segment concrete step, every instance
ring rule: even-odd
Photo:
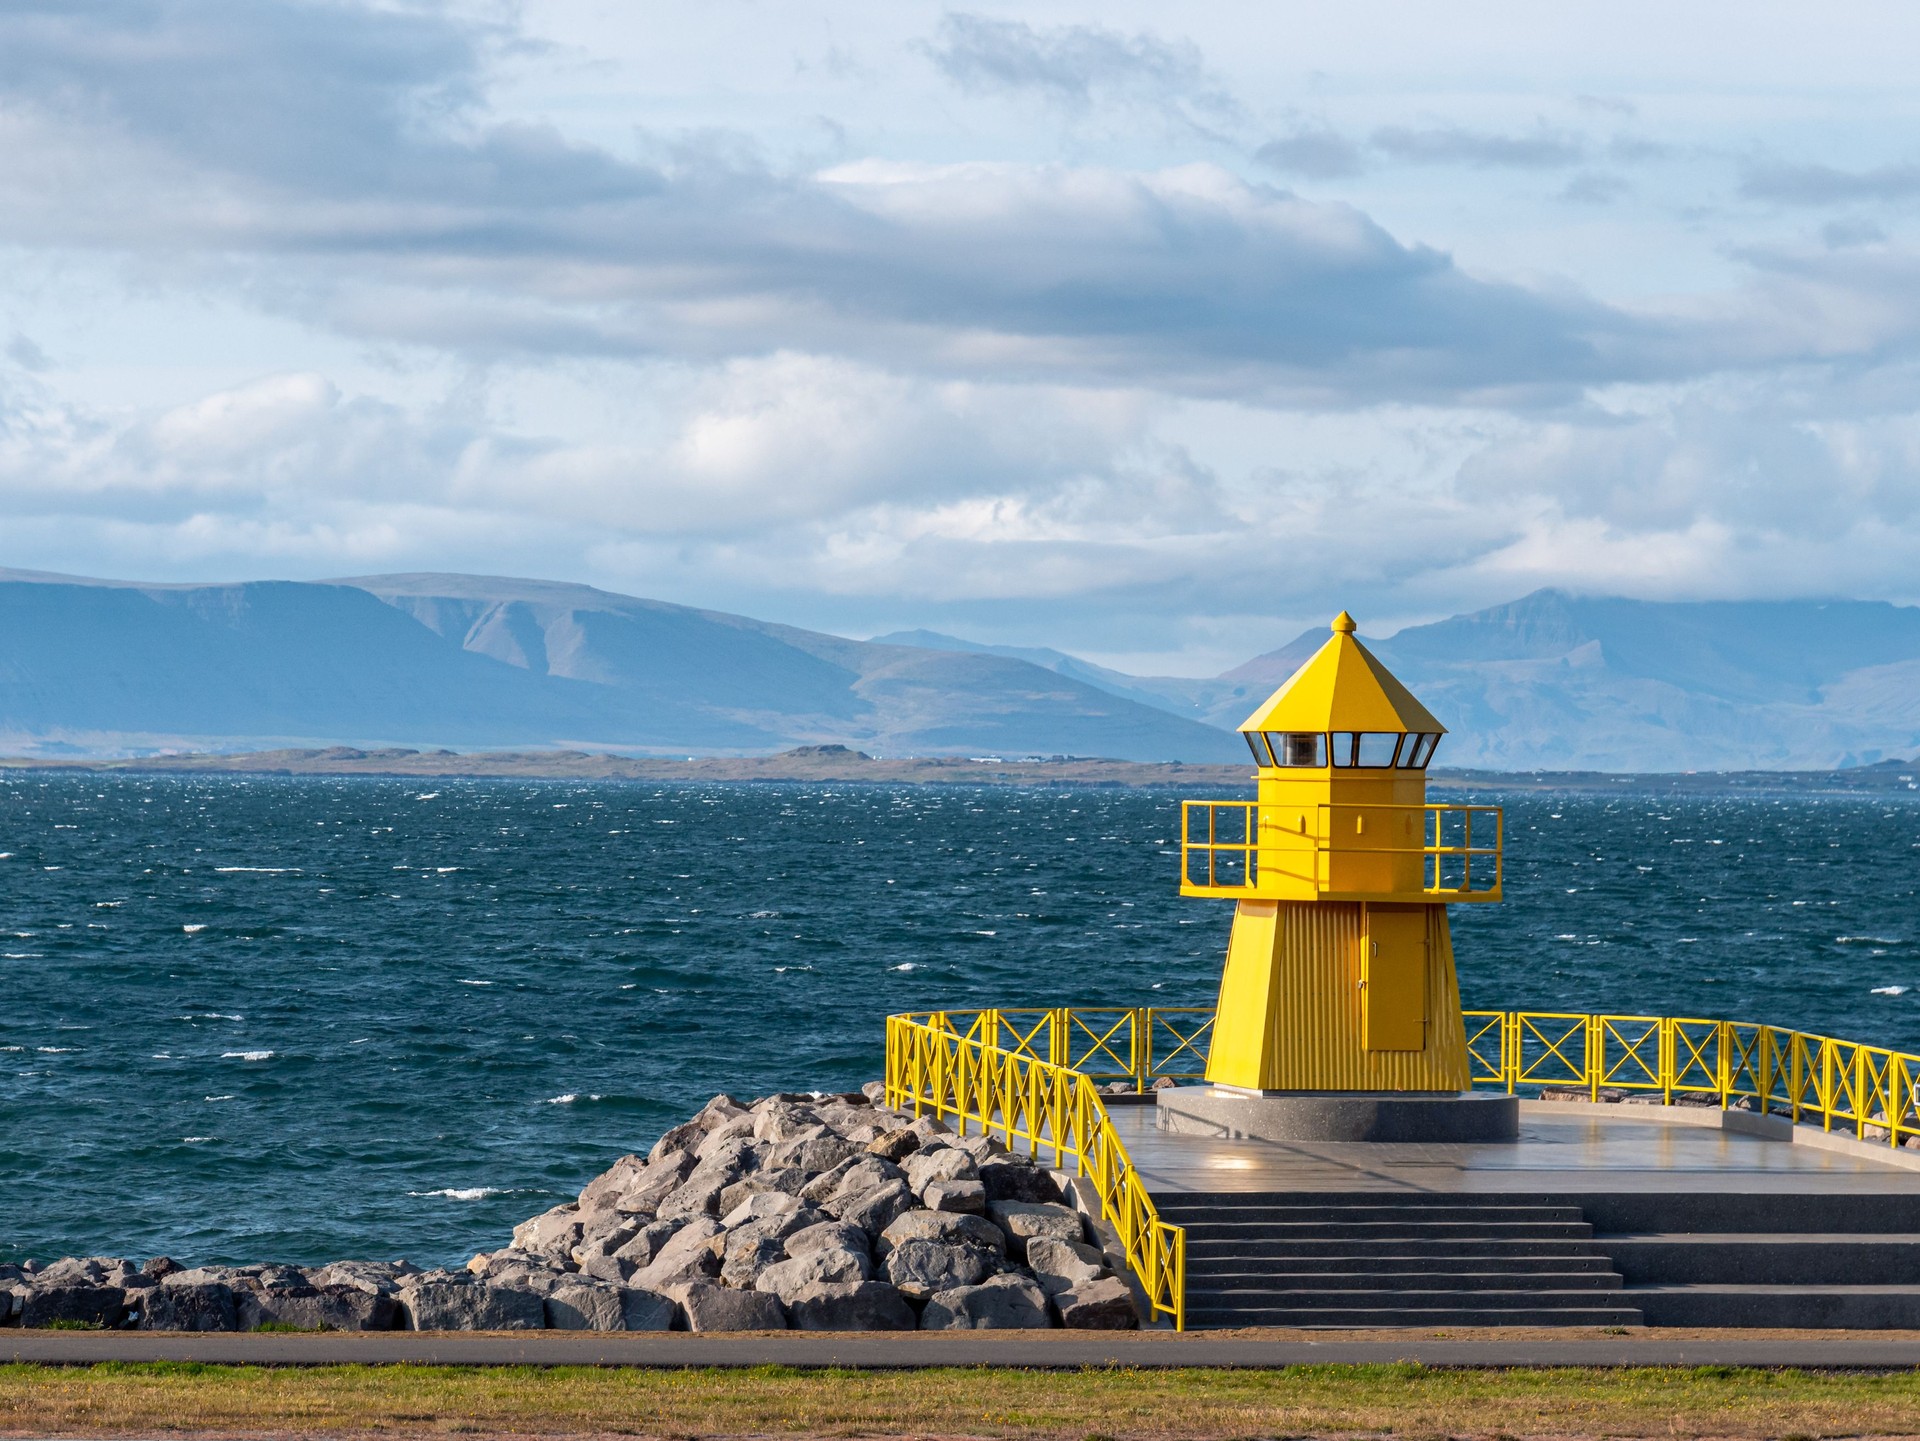
[[[1433,1293],[1417,1296],[1383,1294],[1370,1305],[1365,1293],[1347,1293],[1341,1306],[1258,1305],[1187,1308],[1187,1323],[1190,1328],[1219,1328],[1261,1326],[1309,1328],[1385,1328],[1451,1326],[1635,1326],[1643,1324],[1641,1311],[1631,1304],[1607,1304],[1591,1293],[1580,1293],[1578,1303],[1542,1304],[1542,1296],[1532,1293]]]
[[[1595,1242],[1629,1281],[1657,1284],[1920,1285],[1920,1234],[1863,1235],[1856,1233],[1667,1233],[1605,1236]]]
[[[1445,1241],[1457,1238],[1583,1240],[1590,1238],[1593,1229],[1584,1222],[1412,1221],[1378,1221],[1356,1220],[1332,1222],[1230,1222],[1210,1221],[1187,1226],[1189,1244],[1201,1239],[1209,1243],[1234,1244],[1251,1241],[1308,1241],[1351,1238],[1366,1240],[1395,1239]]]
[[[1320,1272],[1264,1271],[1226,1271],[1197,1275],[1189,1270],[1187,1289],[1189,1303],[1200,1297],[1268,1293],[1379,1291],[1410,1294],[1433,1291],[1524,1291],[1575,1292],[1619,1290],[1625,1285],[1618,1272],[1545,1270],[1528,1272],[1410,1268],[1406,1270],[1335,1274]]]
[[[1562,1205],[1516,1205],[1390,1204],[1384,1205],[1267,1203],[1244,1206],[1191,1206],[1163,1199],[1156,1206],[1163,1220],[1182,1225],[1213,1223],[1395,1221],[1510,1221],[1584,1223],[1585,1218],[1578,1207]]]
[[[1729,1285],[1630,1285],[1618,1295],[1643,1313],[1647,1325],[1744,1328],[1751,1327],[1817,1329],[1920,1329],[1920,1286],[1890,1285],[1837,1285],[1803,1286],[1779,1284]]]
[[[1556,1273],[1615,1273],[1613,1262],[1596,1248],[1552,1256],[1475,1254],[1471,1252],[1441,1255],[1401,1248],[1360,1255],[1348,1253],[1308,1256],[1295,1255],[1250,1258],[1239,1254],[1188,1258],[1188,1277],[1212,1276],[1234,1268],[1295,1274],[1366,1274],[1378,1272],[1469,1270],[1477,1273],[1536,1274],[1546,1269]]]
[[[1219,1241],[1189,1233],[1187,1244],[1188,1261],[1218,1257],[1274,1258],[1318,1256],[1405,1254],[1409,1247],[1408,1237],[1365,1238],[1349,1235],[1325,1239]],[[1516,1257],[1527,1256],[1546,1258],[1605,1254],[1592,1241],[1577,1239],[1535,1239],[1465,1236],[1446,1239],[1419,1239],[1418,1252],[1434,1256],[1497,1255]]]

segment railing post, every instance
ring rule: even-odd
[[[1658,1029],[1658,1062],[1663,1106],[1671,1106],[1675,1076],[1677,1043],[1675,1034],[1676,1028],[1672,1018],[1661,1018]]]
[[[1604,1067],[1604,1029],[1600,1017],[1591,1014],[1586,1021],[1586,1053],[1584,1058],[1591,1100],[1597,1103]]]
[[[1516,1092],[1520,1071],[1521,1045],[1519,1012],[1509,1012],[1504,1014],[1502,1021],[1502,1066],[1505,1076],[1507,1094],[1511,1095]]]
[[[1066,1067],[1071,1065],[1070,1007],[1056,1007],[1050,1013],[1048,1060],[1051,1065]]]
[[[1728,1108],[1731,1097],[1731,1057],[1733,1033],[1732,1023],[1723,1021],[1718,1024],[1719,1062],[1719,1082],[1720,1104],[1723,1111]]]
[[[1132,1061],[1136,1093],[1145,1094],[1152,1071],[1153,1007],[1136,1007],[1133,1012],[1133,1028]]]

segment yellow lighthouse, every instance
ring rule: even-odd
[[[1467,1090],[1470,1072],[1446,908],[1453,903],[1498,901],[1501,893],[1502,823],[1498,807],[1428,804],[1425,772],[1446,729],[1358,639],[1351,616],[1341,613],[1327,642],[1240,727],[1257,764],[1257,800],[1185,802],[1182,820],[1182,893],[1237,900],[1206,1073],[1216,1093],[1451,1097]]]

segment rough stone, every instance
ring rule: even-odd
[[[688,1285],[676,1292],[689,1329],[695,1332],[787,1330],[786,1311],[777,1296],[769,1293],[739,1290],[698,1283]]]
[[[980,1165],[978,1177],[984,1186],[989,1206],[995,1201],[1044,1202],[1060,1202],[1062,1198],[1058,1185],[1047,1171],[1023,1158],[1005,1155]]]
[[[524,1330],[545,1328],[545,1312],[542,1298],[532,1291],[477,1282],[468,1283],[427,1281],[404,1287],[399,1296],[409,1330]]]
[[[705,1137],[706,1129],[697,1118],[667,1130],[656,1142],[649,1152],[647,1158],[649,1165],[654,1164],[670,1153],[682,1151],[691,1152]]]
[[[690,1218],[681,1217],[655,1221],[642,1227],[624,1244],[612,1253],[614,1260],[628,1265],[627,1273],[650,1264],[660,1253],[669,1241],[690,1223]]]
[[[817,1204],[822,1203],[832,1196],[855,1164],[855,1159],[850,1157],[834,1166],[805,1185],[799,1193],[802,1199]]]
[[[970,1244],[983,1247],[999,1255],[1005,1255],[1008,1245],[1006,1234],[997,1226],[982,1216],[924,1211],[912,1211],[898,1218],[882,1232],[876,1244],[876,1254],[884,1257],[892,1247],[914,1239],[934,1240],[949,1244]]]
[[[676,1286],[710,1279],[718,1275],[724,1251],[723,1232],[718,1221],[711,1217],[702,1216],[694,1218],[667,1241],[649,1264],[633,1273],[629,1280],[636,1287],[667,1294]]]
[[[1059,1203],[1011,1201],[989,1201],[988,1214],[1007,1236],[1009,1254],[1016,1260],[1025,1259],[1027,1242],[1038,1236],[1071,1241],[1082,1241],[1085,1233],[1079,1213]]]
[[[896,1165],[880,1157],[866,1156],[856,1161],[841,1174],[836,1190],[829,1196],[862,1194],[890,1182],[904,1182],[904,1172]],[[812,1199],[803,1192],[803,1199]]]
[[[870,1238],[862,1228],[840,1220],[823,1220],[792,1232],[784,1237],[786,1253],[790,1257],[797,1257],[818,1249],[841,1249],[866,1254],[870,1248]]]
[[[709,1132],[696,1148],[696,1155],[702,1163],[739,1147],[749,1146],[753,1139],[755,1119],[751,1114],[744,1113],[725,1122]]]
[[[45,1327],[58,1321],[106,1328],[119,1327],[126,1315],[126,1293],[123,1288],[82,1281],[45,1286],[36,1283],[23,1300],[20,1310],[22,1326]]]
[[[857,1197],[845,1198],[837,1197],[825,1208],[832,1214],[877,1236],[897,1218],[915,1208],[915,1199],[903,1181],[894,1181]]]
[[[1053,1293],[1052,1300],[1063,1326],[1073,1329],[1138,1329],[1139,1321],[1130,1289],[1123,1280],[1111,1276],[1085,1282],[1070,1289]]]
[[[377,1294],[392,1294],[410,1277],[420,1274],[420,1269],[404,1261],[390,1262],[356,1261],[349,1260],[329,1264],[312,1272],[310,1278],[315,1286],[322,1289],[335,1285],[346,1285]]]
[[[647,1164],[646,1159],[634,1153],[622,1157],[606,1170],[587,1183],[579,1194],[579,1204],[583,1212],[599,1206],[610,1205],[641,1178]]]
[[[1009,1273],[992,1277],[978,1285],[958,1287],[933,1295],[921,1312],[920,1329],[1035,1329],[1051,1327],[1046,1295],[1031,1279]]]
[[[933,1240],[915,1239],[893,1246],[884,1263],[884,1278],[905,1295],[915,1299],[927,1299],[936,1293],[963,1286],[978,1285],[996,1268],[998,1257],[985,1247],[963,1244],[950,1244]]]
[[[819,1135],[800,1138],[778,1144],[769,1157],[769,1166],[797,1168],[810,1176],[830,1170],[841,1163],[864,1154],[864,1148],[839,1135],[823,1131]]]
[[[616,1198],[614,1207],[621,1212],[646,1217],[656,1214],[661,1202],[681,1187],[694,1168],[696,1161],[691,1151],[675,1150],[650,1163],[631,1185]]]
[[[871,1276],[871,1264],[864,1252],[835,1248],[821,1248],[767,1266],[754,1281],[754,1288],[785,1299],[810,1286],[821,1284],[844,1284],[868,1280]]]
[[[1092,1282],[1107,1273],[1103,1255],[1097,1248],[1082,1242],[1047,1236],[1037,1236],[1027,1240],[1025,1261],[1043,1290],[1052,1295]]]
[[[910,1156],[902,1163],[907,1183],[916,1194],[923,1195],[930,1183],[977,1180],[978,1168],[974,1158],[965,1150],[943,1145],[931,1150],[923,1150]]]
[[[777,1100],[770,1100],[757,1109],[751,1133],[755,1139],[777,1143],[795,1140],[804,1136],[825,1134],[818,1116],[811,1106],[805,1106]]]
[[[721,1222],[724,1227],[731,1230],[749,1223],[796,1214],[802,1211],[804,1204],[797,1196],[776,1191],[750,1193],[735,1206],[722,1213]]]
[[[885,1102],[886,1085],[884,1081],[873,1081],[864,1084],[861,1088],[861,1093],[872,1104],[877,1107]]]
[[[931,1210],[956,1213],[983,1214],[987,1206],[984,1187],[978,1180],[932,1181],[921,1194],[923,1204]]]
[[[233,1288],[221,1282],[203,1282],[180,1285],[173,1284],[169,1283],[145,1291],[137,1303],[137,1329],[200,1332],[224,1332],[239,1329]]]
[[[675,1303],[666,1297],[646,1290],[610,1285],[587,1285],[576,1281],[563,1284],[545,1296],[546,1324],[550,1329],[608,1331],[648,1331],[668,1329],[677,1313]]]
[[[696,1175],[661,1200],[656,1211],[657,1218],[666,1219],[681,1216],[716,1215],[720,1208],[722,1195],[734,1182],[725,1175],[711,1175],[703,1178]]]
[[[519,1250],[565,1258],[579,1242],[583,1233],[577,1203],[565,1203],[515,1226],[512,1236],[513,1247]]]
[[[1006,1154],[1006,1147],[991,1136],[977,1134],[949,1138],[950,1148],[963,1150],[974,1157],[977,1163],[983,1164],[992,1158]]]
[[[909,1127],[900,1127],[884,1131],[866,1146],[867,1153],[896,1163],[920,1148],[921,1136]]]
[[[747,1227],[729,1234],[725,1256],[718,1276],[724,1284],[740,1289],[753,1289],[756,1279],[764,1270],[785,1260],[785,1249],[780,1239],[765,1234],[754,1227]]]
[[[847,1283],[822,1282],[806,1286],[787,1299],[792,1329],[817,1331],[904,1331],[916,1329],[917,1321],[913,1310],[899,1289],[876,1280]]]
[[[316,1331],[386,1331],[395,1329],[401,1313],[392,1295],[344,1284],[315,1287],[237,1291],[234,1295],[238,1328],[249,1331],[271,1324]]]

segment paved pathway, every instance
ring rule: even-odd
[[[1639,1332],[1624,1336],[1557,1330],[1474,1334],[1247,1332],[1179,1335],[1168,1333],[777,1334],[735,1335],[553,1333],[167,1334],[22,1331],[0,1332],[0,1359],[58,1364],[169,1360],[266,1365],[385,1364],[630,1366],[660,1368],[777,1365],[887,1369],[933,1366],[1090,1367],[1260,1367],[1405,1361],[1445,1367],[1738,1365],[1884,1369],[1920,1367],[1920,1332],[1737,1333]]]

